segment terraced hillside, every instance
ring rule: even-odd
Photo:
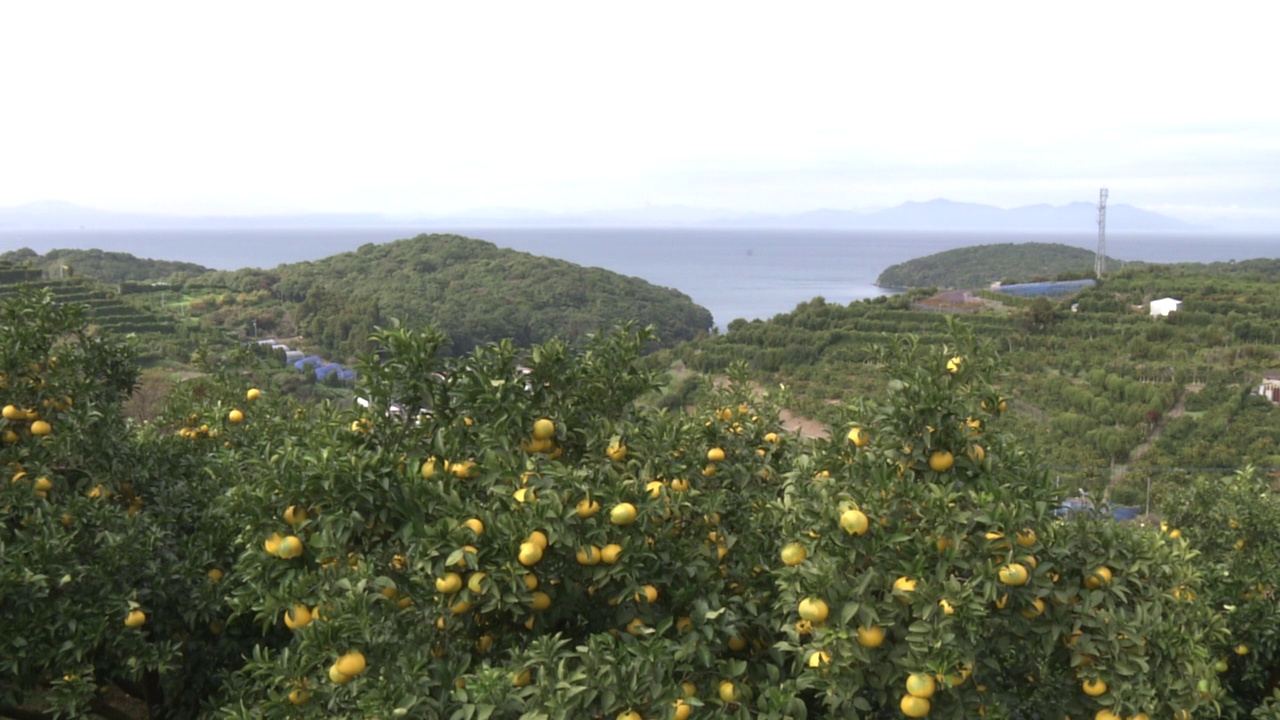
[[[166,336],[177,333],[177,325],[173,319],[159,314],[126,300],[110,285],[105,285],[88,278],[78,277],[59,279],[49,279],[41,269],[7,263],[0,260],[0,299],[13,294],[21,284],[30,284],[50,289],[56,301],[64,303],[81,303],[88,307],[87,316],[91,324],[105,331],[123,334],[150,334]]]

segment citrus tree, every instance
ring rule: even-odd
[[[1208,603],[1222,614],[1230,633],[1211,645],[1214,667],[1225,690],[1223,702],[1227,717],[1246,717],[1270,700],[1272,713],[1280,712],[1274,696],[1280,684],[1280,598],[1276,597],[1280,562],[1280,498],[1276,495],[1274,481],[1251,467],[1225,478],[1201,478],[1174,492],[1161,508],[1165,518],[1162,529],[1171,542],[1184,544],[1199,553],[1205,581],[1200,590]]]
[[[1076,718],[1211,717],[1224,692],[1212,668],[1228,628],[1205,600],[1212,582],[1196,549],[1166,534],[1097,517],[1057,518],[1061,493],[999,426],[1005,402],[990,384],[996,360],[962,327],[945,348],[904,340],[877,359],[892,382],[884,405],[853,402],[833,439],[810,442],[781,431],[777,411],[738,365],[694,410],[665,411],[649,404],[657,379],[639,362],[650,331],[627,327],[574,348],[554,341],[526,349],[499,342],[450,358],[447,338],[435,330],[380,329],[360,367],[359,404],[297,403],[261,390],[237,352],[209,359],[205,376],[178,385],[167,409],[145,428],[126,424],[118,410],[136,375],[126,350],[84,335],[73,312],[29,297],[5,306],[2,325],[22,338],[0,356],[14,410],[6,408],[4,458],[0,640],[16,683],[5,684],[2,714],[32,697],[61,717],[111,711],[100,689],[136,693],[155,717],[615,718],[1043,717],[1050,709]],[[1249,624],[1238,631],[1263,648],[1265,632]]]

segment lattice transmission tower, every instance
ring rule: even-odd
[[[1101,188],[1098,206],[1098,239],[1095,257],[1095,278],[1101,280],[1105,271],[1106,257],[1105,237],[1106,233],[1106,208],[1108,193],[1107,188]]]

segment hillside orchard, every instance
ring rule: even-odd
[[[359,374],[370,409],[296,403],[258,388],[253,367],[225,357],[224,371],[184,382],[155,422],[135,426],[119,410],[138,377],[127,347],[86,335],[76,310],[27,293],[0,306],[0,553],[0,717],[207,717],[609,718],[1164,718],[1276,716],[1266,699],[1276,680],[1276,500],[1260,478],[1243,474],[1220,500],[1205,488],[1170,513],[1181,534],[1091,517],[1057,519],[1060,491],[1001,427],[1005,399],[989,384],[998,361],[962,329],[942,345],[901,340],[875,359],[890,381],[887,403],[848,402],[832,439],[808,442],[781,431],[777,409],[733,367],[728,384],[691,412],[658,411],[645,402],[658,383],[637,361],[651,334],[628,327],[574,350],[555,341],[524,350],[499,342],[451,359],[448,338],[434,330],[378,330]]]

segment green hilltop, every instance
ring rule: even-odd
[[[996,282],[1079,279],[1093,276],[1094,252],[1084,249],[1057,243],[1002,243],[953,249],[891,266],[883,271],[876,280],[878,286],[899,288],[930,287],[953,289],[984,287]],[[1120,267],[1120,261],[1108,258],[1108,267]]]

